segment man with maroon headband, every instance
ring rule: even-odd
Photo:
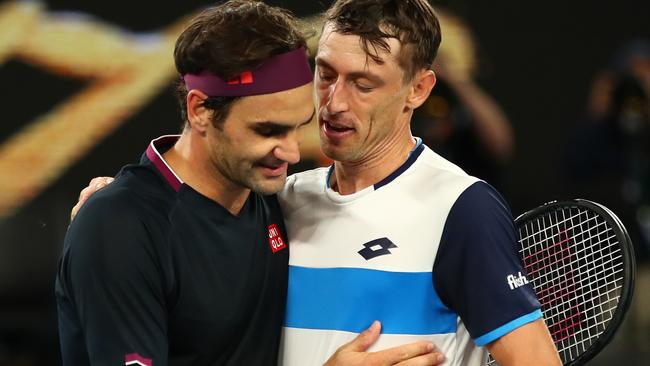
[[[198,16],[178,38],[174,54],[177,68],[184,80],[178,88],[186,124],[180,136],[163,136],[152,141],[138,164],[124,166],[114,184],[94,196],[80,212],[67,233],[56,284],[63,361],[64,365],[269,365],[277,359],[280,329],[285,307],[288,251],[285,228],[275,195],[284,185],[288,164],[299,161],[297,130],[313,119],[312,78],[304,42],[291,16],[281,10],[252,2],[237,1],[207,10]]]
[[[304,38],[298,30],[295,19],[285,11],[255,1],[235,0],[207,10],[194,19],[177,40],[174,56],[181,79],[177,90],[185,125],[181,136],[163,136],[152,141],[139,163],[123,167],[114,183],[91,198],[73,221],[66,236],[56,283],[63,365],[156,365],[271,365],[276,363],[287,292],[288,249],[287,235],[275,193],[284,186],[288,164],[299,161],[298,130],[314,118],[312,74],[308,64]],[[374,354],[361,353],[378,333],[377,324],[359,338],[357,346],[338,354],[349,365],[380,359],[385,365],[423,354],[406,364],[431,365],[432,345],[422,342]]]

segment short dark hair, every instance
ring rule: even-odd
[[[326,13],[325,22],[332,24],[335,32],[356,35],[361,38],[362,46],[367,55],[376,62],[383,63],[377,52],[378,48],[390,53],[390,47],[385,39],[394,38],[400,41],[402,48],[398,61],[404,72],[405,80],[411,80],[419,70],[431,68],[441,41],[441,35],[439,21],[432,7],[427,0],[338,0]]]
[[[195,17],[177,39],[174,52],[176,68],[181,76],[188,73],[197,74],[206,70],[225,80],[235,77],[245,71],[253,69],[272,57],[306,46],[306,40],[299,28],[297,20],[289,11],[252,0],[232,0],[205,10]],[[231,107],[239,97],[209,97],[203,105],[213,111],[213,123],[217,126],[227,117]],[[180,76],[176,91],[183,121],[187,121],[187,113],[186,100],[188,91]]]

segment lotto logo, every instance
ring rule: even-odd
[[[285,248],[286,248],[286,243],[282,236],[278,227],[276,224],[273,224],[268,227],[269,237],[269,243],[273,253],[275,253]]]
[[[125,366],[129,366],[133,365],[140,366],[153,366],[153,364],[152,359],[145,358],[140,355],[137,353],[131,353],[133,354],[129,354],[125,355]]]
[[[392,254],[389,249],[398,247],[389,239],[385,237],[383,238],[379,238],[363,244],[364,248],[358,252],[364,259],[369,260],[380,256]]]

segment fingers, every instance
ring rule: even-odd
[[[378,338],[380,334],[381,329],[381,325],[379,321],[374,321],[370,327],[360,334],[354,339],[348,343],[344,345],[339,348],[340,351],[363,352],[367,350]]]
[[[432,343],[424,341],[420,341],[376,352],[373,354],[373,358],[376,358],[379,364],[383,364],[418,365],[434,365],[438,363],[433,363],[438,358],[433,356],[430,354],[436,349]],[[417,363],[402,363],[406,361],[413,361]],[[421,356],[425,356],[420,359],[415,359]],[[442,356],[442,354],[438,353],[436,354]]]
[[[442,353],[436,350],[434,346],[431,342],[423,341],[416,342],[376,352],[367,352],[368,348],[377,341],[381,330],[381,324],[376,320],[370,327],[350,342],[338,348],[336,352],[332,355],[325,364],[325,366],[339,365],[367,365],[386,366],[390,365],[411,366],[424,366],[441,365],[444,361],[444,357]]]
[[[84,201],[95,192],[109,184],[115,179],[111,177],[94,177],[89,183],[87,187],[86,187],[80,192],[79,201]]]
[[[70,220],[72,221],[80,209],[90,196],[99,190],[103,188],[112,182],[115,179],[111,177],[96,177],[90,181],[88,186],[83,189],[80,193],[78,201],[76,205],[72,208],[70,216]]]
[[[100,189],[111,183],[114,179],[115,178],[109,177],[94,177],[89,183],[88,187],[85,188],[97,187],[96,188],[91,194]]]
[[[77,214],[83,203],[80,200],[72,209],[70,215],[70,221],[72,222]]]
[[[422,355],[400,362],[395,365],[397,366],[427,366],[442,365],[445,359],[444,355],[439,352],[436,351]]]

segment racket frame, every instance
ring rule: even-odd
[[[627,231],[617,216],[605,206],[585,199],[572,199],[574,200],[552,201],[519,215],[515,220],[515,226],[517,230],[528,222],[555,210],[565,208],[581,208],[593,211],[600,215],[612,228],[620,245],[623,261],[623,282],[618,304],[614,313],[605,330],[598,338],[594,340],[586,351],[573,360],[564,365],[571,366],[583,365],[594,357],[608,345],[622,323],[631,304],[635,286],[636,266],[633,246]],[[520,250],[520,243],[518,238],[518,247]]]

